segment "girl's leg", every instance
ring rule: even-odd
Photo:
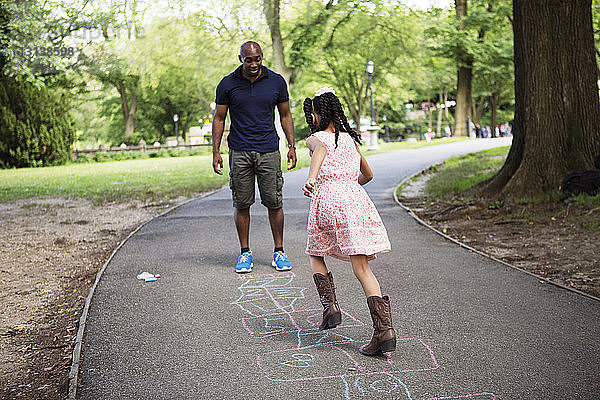
[[[320,330],[334,328],[341,323],[341,311],[337,302],[332,274],[328,271],[323,257],[311,256],[309,254],[309,259],[311,266],[314,281],[322,304],[324,308],[322,324],[319,327]]]
[[[354,255],[350,256],[353,272],[360,282],[363,288],[365,294],[367,298],[373,296],[377,296],[381,297],[381,290],[378,282],[376,278],[373,274],[369,266],[368,261],[366,255]]]
[[[378,282],[369,267],[366,255],[357,255],[355,256],[350,256],[354,273],[361,283],[364,291],[367,298],[367,302],[373,323],[374,332],[371,341],[366,345],[358,349],[362,354],[370,356],[395,350],[396,344],[396,334],[392,325],[392,321],[389,296],[381,297],[381,290]]]
[[[327,276],[328,272],[328,270],[324,261],[324,258],[322,257],[315,256],[309,255],[309,260],[313,274],[319,273],[320,274]]]

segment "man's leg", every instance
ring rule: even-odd
[[[284,250],[283,245],[284,218],[282,193],[283,179],[281,168],[281,160],[279,151],[261,154],[256,170],[258,184],[261,195],[262,204],[267,207],[270,225],[274,242],[274,249],[272,265],[278,271],[287,271],[292,268],[291,264]]]
[[[243,208],[241,209],[235,208],[234,214],[234,218],[240,244],[241,249],[241,253],[238,259],[235,269],[236,273],[244,273],[251,272],[253,267],[253,257],[249,247],[249,235],[250,217],[249,208]]]
[[[237,273],[251,272],[253,265],[253,258],[249,247],[250,207],[254,201],[254,180],[253,155],[249,152],[239,152],[230,149],[230,185],[232,192],[234,211],[234,220],[241,249],[235,269]]]
[[[274,242],[274,248],[282,248],[283,246],[284,217],[283,208],[279,208],[277,209],[268,209],[268,213],[270,225]]]
[[[234,218],[238,236],[239,241],[241,249],[249,248],[249,239],[250,217],[249,208],[241,209],[235,208],[234,214]]]
[[[283,242],[284,218],[282,196],[283,179],[280,165],[281,161],[279,150],[271,153],[265,153],[261,154],[256,170],[259,188],[261,195],[262,204],[268,208],[268,215],[275,248],[283,248]]]

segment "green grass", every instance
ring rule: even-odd
[[[600,194],[594,195],[596,196],[592,196],[585,194],[580,194],[575,197],[575,204],[583,206],[588,205],[593,205],[600,206]]]
[[[492,177],[501,167],[504,163],[509,147],[501,147],[468,154],[448,159],[426,183],[425,191],[428,196],[439,198],[447,198],[452,196],[456,192],[461,192],[466,190],[474,185]]]
[[[53,167],[0,170],[0,201],[4,201],[22,198],[53,196],[79,197],[89,199],[96,203],[111,201],[126,201],[131,199],[164,201],[182,196],[192,196],[224,186],[228,183],[227,155],[224,155],[224,173],[221,177],[212,171],[212,155],[195,155],[193,156],[171,157],[162,158],[158,157],[118,161],[94,162],[90,159],[85,162]],[[414,143],[404,142],[380,143],[380,150],[374,152],[367,150],[368,146],[364,143],[361,149],[366,155],[395,150],[416,148],[465,140],[465,138],[435,140],[429,143],[422,141]],[[309,152],[303,140],[297,143],[297,154],[298,160],[296,169],[308,167],[310,163]],[[287,153],[282,151],[282,170],[287,171]]]
[[[65,196],[86,198],[98,203],[106,201],[122,201],[130,199],[171,199],[182,195],[187,196],[197,194],[221,187],[228,182],[228,169],[225,168],[223,177],[212,172],[212,156],[193,156],[191,157],[159,158],[113,162],[84,164],[75,164],[53,167],[0,170],[0,201],[22,198],[49,196]],[[224,163],[226,168],[228,162],[225,156]]]
[[[596,232],[600,231],[600,224],[598,220],[596,219],[590,219],[588,220],[583,222],[583,227],[587,230],[592,232]]]

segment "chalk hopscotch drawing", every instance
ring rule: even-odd
[[[257,356],[257,364],[268,379],[281,382],[288,382],[337,378],[358,376],[359,375],[388,374],[408,372],[420,372],[433,370],[439,367],[431,350],[425,343],[418,339],[398,339],[397,346],[412,355],[407,359],[403,358],[393,362],[383,363],[379,360],[375,363],[366,363],[357,361],[352,354],[356,354],[356,349],[366,342],[351,341],[345,342],[319,344],[300,348],[281,350],[277,350]],[[310,358],[311,370],[299,371],[290,376],[287,361],[282,363],[281,360],[292,360],[298,353]],[[345,368],[338,371],[331,371],[331,367],[326,362],[320,363],[320,358],[329,359],[333,357],[347,361],[339,364],[354,366],[354,371],[349,371]]]
[[[295,335],[298,344],[293,348],[275,350],[256,356],[257,366],[267,379],[278,382],[318,381],[328,379],[337,379],[343,383],[345,400],[357,399],[380,398],[387,393],[395,399],[413,400],[409,388],[394,374],[431,371],[439,368],[432,349],[419,338],[398,338],[397,349],[404,356],[396,359],[388,355],[386,362],[379,358],[355,357],[358,348],[367,342],[354,340],[348,333],[348,328],[363,327],[364,323],[343,310],[343,323],[334,330],[318,331],[322,309],[303,309],[296,307],[305,297],[306,288],[293,285],[295,274],[291,271],[282,273],[238,275],[243,282],[238,288],[240,297],[230,304],[238,306],[246,315],[239,320],[248,334],[258,338],[267,338],[277,335]],[[460,399],[485,400],[495,400],[495,396],[489,392],[452,397],[433,397],[421,400]],[[332,370],[332,365],[337,366],[338,370]],[[329,362],[335,358],[337,362]]]
[[[492,393],[489,393],[486,392],[482,393],[472,394],[455,396],[443,397],[432,397],[421,399],[422,400],[444,400],[463,399],[486,400],[496,400],[496,396]]]
[[[412,400],[408,387],[394,375],[386,373],[372,377],[355,377],[351,380],[348,380],[346,376],[341,378],[345,386],[344,395],[345,399],[359,398],[363,398],[367,395],[367,391],[377,393],[381,396],[387,393],[393,394],[396,399],[401,399],[398,396],[404,395],[406,400]]]

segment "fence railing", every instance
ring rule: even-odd
[[[78,158],[80,154],[91,155],[101,152],[117,152],[128,151],[151,152],[156,152],[160,150],[179,149],[183,150],[188,149],[188,150],[201,147],[211,146],[211,143],[200,143],[202,144],[197,144],[159,145],[153,145],[149,146],[144,144],[133,146],[122,145],[118,147],[102,147],[94,149],[73,149],[72,154],[74,159]]]

